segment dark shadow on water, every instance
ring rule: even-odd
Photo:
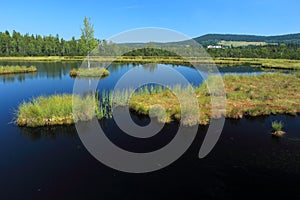
[[[238,120],[226,120],[225,125],[220,138],[213,150],[203,159],[198,159],[198,154],[207,130],[207,126],[199,126],[198,134],[189,149],[176,161],[166,168],[155,172],[143,174],[130,174],[116,171],[102,164],[93,158],[83,147],[78,149],[81,145],[74,126],[62,127],[64,126],[32,129],[20,128],[22,135],[31,139],[40,141],[35,144],[44,144],[38,147],[40,157],[32,158],[29,167],[33,169],[26,173],[21,173],[22,179],[31,181],[26,184],[17,183],[16,190],[24,193],[24,198],[44,199],[65,198],[80,199],[87,198],[118,199],[122,198],[129,199],[141,198],[146,199],[194,199],[241,199],[266,198],[298,198],[300,194],[299,189],[300,167],[300,141],[290,140],[290,137],[300,138],[300,118],[281,115],[255,118],[245,118]],[[123,134],[116,126],[113,120],[101,120],[100,123],[108,138],[119,147],[136,152],[144,152],[157,149],[168,143],[172,138],[177,129],[176,123],[165,125],[162,132],[146,141],[140,141]],[[287,134],[283,138],[277,139],[271,137],[270,130],[272,120],[281,120],[285,122],[285,130]],[[131,115],[140,125],[149,123],[149,119]],[[39,172],[36,166],[42,165],[44,170]],[[22,161],[20,161],[18,169],[23,169]],[[43,162],[50,163],[50,166],[43,166]],[[10,168],[7,173],[16,172]],[[41,188],[41,193],[36,192],[37,188]],[[55,143],[47,143],[53,139],[55,139]],[[27,148],[36,148],[32,144]],[[56,192],[58,187],[61,192]],[[48,140],[38,140],[44,138]]]
[[[142,153],[154,151],[159,149],[163,147],[169,143],[175,136],[178,129],[178,123],[174,122],[164,125],[163,129],[158,133],[151,137],[147,138],[137,138],[129,135],[125,133],[117,126],[116,122],[112,119],[107,119],[99,121],[102,128],[107,137],[116,145],[121,148],[131,152]],[[145,126],[149,124],[150,120],[148,116],[143,115],[139,115],[136,113],[131,113],[132,120],[139,126]],[[158,123],[156,120],[154,123]]]
[[[20,127],[19,129],[21,134],[26,137],[32,140],[48,139],[52,139],[55,140],[60,138],[61,137],[76,137],[77,135],[76,129],[74,125],[63,125],[61,126],[56,126],[40,127],[32,128],[24,127]]]

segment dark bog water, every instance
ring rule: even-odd
[[[286,199],[300,197],[300,185],[298,181],[300,177],[300,118],[288,116],[274,116],[237,120],[226,120],[221,137],[212,152],[202,160],[198,158],[199,150],[206,132],[206,127],[200,125],[197,136],[192,145],[182,157],[168,167],[155,172],[143,174],[129,174],[114,170],[100,163],[90,155],[81,142],[74,126],[61,126],[37,128],[20,128],[11,123],[14,117],[13,112],[22,101],[41,95],[50,95],[56,93],[72,93],[74,80],[68,76],[69,70],[80,65],[80,63],[34,63],[38,68],[38,73],[7,76],[0,76],[1,107],[0,118],[0,199],[137,199],[174,198],[187,199],[192,198],[203,199],[236,198],[281,197]],[[113,120],[104,120],[100,122],[109,139],[123,148],[138,152],[150,151],[162,147],[175,136],[178,124],[174,123],[166,125],[160,134],[147,141],[137,140],[124,136]],[[100,80],[100,84],[104,89],[112,88],[114,84],[124,73],[133,67],[132,65],[114,65],[109,68],[111,73],[109,77]],[[271,138],[271,122],[275,120],[284,121],[286,134],[282,139]],[[198,84],[202,81],[194,72],[192,68],[178,66],[174,68],[184,75],[194,84]],[[251,68],[246,66],[237,68],[231,67],[219,69],[222,73],[261,73],[259,68]],[[145,73],[140,76],[163,74],[159,66],[145,67]],[[148,117],[133,115],[134,120],[145,126],[149,121]]]

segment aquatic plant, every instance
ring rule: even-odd
[[[283,135],[284,134],[285,134],[284,130],[283,132],[282,129],[284,125],[281,121],[279,122],[275,121],[273,122],[272,123],[272,128],[273,130],[272,135],[279,137]]]
[[[86,68],[72,69],[69,73],[70,76],[73,77],[105,77],[109,75],[109,71],[105,68],[101,67],[97,67],[95,68]]]
[[[37,70],[38,69],[34,66],[26,67],[28,66],[0,66],[0,75],[10,74],[25,73],[36,72]]]
[[[272,127],[274,131],[282,131],[283,125],[283,124],[280,120],[280,122],[275,121],[273,122],[272,123]]]
[[[34,98],[28,102],[24,102],[20,104],[16,112],[16,123],[20,126],[36,127],[38,126],[53,125],[72,124],[78,121],[86,121],[92,119],[94,116],[101,117],[98,106],[99,103],[97,98],[92,95],[88,95],[85,97],[81,97],[77,95],[73,95],[63,94],[59,95],[47,96],[41,96]],[[89,106],[94,104],[94,107]]]

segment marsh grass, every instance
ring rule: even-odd
[[[12,74],[23,73],[27,73],[36,72],[37,70],[38,69],[34,66],[26,67],[28,66],[0,66],[0,75]]]
[[[72,69],[69,73],[71,77],[105,77],[109,75],[109,71],[105,68],[99,67],[95,68],[86,68]]]
[[[191,57],[187,57],[186,59],[176,56],[122,56],[118,57],[108,56],[94,56],[89,58],[91,61],[106,62],[127,63],[158,63],[163,64],[186,65],[192,65],[187,61],[191,61],[193,63],[199,63],[207,65],[208,64],[226,65],[238,66],[243,65],[260,66],[265,68],[269,68],[290,69],[300,70],[300,60],[278,59],[256,58],[214,58],[213,60],[208,58]],[[54,62],[83,61],[87,57],[85,56],[45,56],[43,57],[0,57],[0,60],[5,61],[28,61],[39,62],[41,61]]]
[[[273,131],[276,131],[274,132],[278,131],[282,131],[282,129],[284,125],[280,120],[280,122],[276,121],[275,121],[273,122],[272,123],[272,127]]]
[[[226,98],[226,117],[229,118],[239,119],[245,116],[257,116],[275,114],[286,114],[295,115],[300,112],[300,79],[297,75],[277,74],[263,74],[265,75],[245,76],[230,75],[224,77],[225,90],[227,99]],[[167,121],[176,120],[180,120],[180,108],[179,103],[175,95],[171,91],[163,90],[163,91],[149,95],[143,95],[135,94],[130,100],[130,108],[138,112],[138,113],[147,114],[152,105],[161,105],[166,111],[166,117]],[[206,81],[199,87],[195,88],[196,94],[198,100],[200,113],[198,121],[201,124],[208,124],[210,118],[218,118],[223,115],[225,115],[225,112],[222,105],[216,105],[217,113],[211,113],[211,95],[207,88]],[[218,92],[213,97],[219,99],[218,95],[222,95],[221,91],[215,90]],[[182,92],[186,92],[187,88],[181,88]],[[195,121],[196,115],[192,115]],[[193,109],[189,111],[193,114]],[[220,99],[220,103],[222,103],[222,99]]]
[[[103,91],[95,96],[96,100],[91,98],[78,106],[79,114],[74,115],[72,112],[72,95],[55,95],[52,97],[39,97],[27,103],[20,104],[17,114],[17,124],[22,125],[33,126],[74,123],[78,120],[89,120],[95,111],[98,119],[111,118],[115,106],[129,106],[129,108],[139,114],[155,116],[160,122],[180,121],[187,126],[191,126],[198,123],[204,125],[208,124],[211,118],[219,118],[222,116],[229,118],[239,119],[245,116],[257,116],[275,114],[284,114],[297,115],[300,111],[300,77],[293,74],[281,74],[268,74],[249,76],[228,75],[223,77],[224,82],[225,92],[216,88],[212,94],[208,90],[207,83],[213,83],[215,78],[210,76],[200,87],[189,87],[177,85],[169,88],[160,86],[145,86],[135,90],[130,88],[119,91]],[[178,98],[175,94],[180,94],[179,96],[187,97],[195,91],[200,113],[196,113],[190,98],[183,99],[185,108],[181,109]],[[212,113],[211,97],[213,96],[217,102],[215,108],[216,112]],[[222,99],[222,95],[226,95],[226,103]],[[94,105],[91,110],[87,109],[89,105]],[[224,104],[226,104],[226,112],[224,109]],[[95,104],[91,103],[92,100],[96,102]]]
[[[270,68],[287,69],[300,70],[300,62],[299,60],[295,60],[279,59],[266,59],[261,61],[261,66],[264,68]]]
[[[16,122],[19,126],[24,126],[33,127],[51,125],[73,124],[74,122],[81,121],[86,121],[92,119],[94,115],[100,117],[99,112],[98,103],[99,103],[98,99],[91,95],[89,95],[83,98],[79,96],[64,94],[60,95],[53,95],[48,97],[42,96],[34,98],[28,102],[24,102],[20,104],[16,112],[17,117]],[[73,112],[73,104],[74,106],[74,112]],[[95,107],[91,107],[92,104]]]
[[[272,135],[278,137],[282,136],[286,133],[282,130],[284,126],[284,125],[281,121],[279,122],[275,121],[273,122],[272,123],[272,128],[273,130]]]

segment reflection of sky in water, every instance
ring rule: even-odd
[[[72,93],[73,89],[74,79],[69,77],[69,71],[80,66],[82,62],[64,62],[66,63],[58,62],[2,62],[1,65],[24,65],[28,66],[33,65],[37,66],[39,72],[26,74],[4,75],[0,75],[0,90],[2,95],[1,100],[2,105],[6,105],[11,108],[15,108],[21,101],[40,95],[49,95],[57,93]],[[180,73],[183,76],[193,85],[200,85],[205,78],[207,78],[207,73],[201,72],[201,74],[197,73],[197,70],[191,67],[176,65],[150,64],[111,64],[108,69],[111,74],[107,77],[103,78],[99,81],[96,79],[91,79],[91,85],[95,87],[98,86],[98,90],[109,90],[113,88],[118,81],[124,74],[132,69],[138,69],[138,74],[127,81],[128,87],[130,87],[130,83],[147,78],[152,79],[159,78],[163,80],[170,86],[180,83],[180,82],[177,78],[170,74],[170,69]],[[260,69],[261,68],[246,66],[237,67],[235,66],[231,66],[229,67],[218,67],[221,75],[233,73],[240,75],[249,75],[265,73],[267,72]],[[82,87],[84,89],[89,86],[88,82],[85,78],[79,81],[83,84]],[[100,63],[100,65],[104,65],[104,63]]]
[[[37,66],[39,72],[27,74],[5,75],[0,75],[0,90],[1,94],[0,103],[2,107],[0,118],[0,125],[9,123],[13,117],[13,110],[22,102],[37,96],[44,95],[49,96],[47,95],[66,93],[72,93],[73,89],[74,79],[69,76],[69,71],[80,66],[81,62],[12,62],[2,62],[0,65],[24,65],[28,66],[33,65]],[[203,79],[199,73],[192,67],[155,64],[111,64],[108,69],[110,72],[110,76],[98,80],[92,79],[91,84],[101,90],[108,90],[112,89],[120,78],[127,72],[132,69],[138,69],[139,73],[130,80],[127,81],[128,85],[133,81],[142,80],[146,78],[156,78],[158,77],[166,81],[170,86],[179,83],[177,78],[170,75],[169,69],[173,69],[181,74],[193,85],[200,85]],[[243,74],[256,74],[263,73],[260,68],[255,68],[247,66],[242,66],[240,67],[220,67],[219,70],[222,75],[230,73]],[[82,79],[81,82],[83,83],[82,88],[85,89],[89,87],[87,79]],[[202,74],[204,78],[205,78],[206,74]],[[168,71],[164,66],[168,67]]]
[[[44,127],[34,129],[20,128],[11,123],[14,117],[13,111],[24,101],[40,95],[51,95],[57,93],[72,93],[74,80],[69,77],[68,71],[82,63],[20,63],[28,65],[36,65],[39,71],[34,74],[28,74],[5,76],[0,76],[0,131],[0,157],[2,161],[0,165],[2,196],[6,193],[20,195],[25,199],[30,199],[41,196],[50,197],[57,193],[57,188],[63,191],[57,195],[66,194],[70,198],[86,198],[85,194],[92,194],[91,191],[99,191],[99,184],[103,189],[96,198],[100,199],[105,195],[115,195],[117,190],[117,198],[124,194],[129,194],[129,197],[145,197],[143,188],[137,190],[137,184],[141,182],[145,183],[140,187],[148,186],[159,195],[178,187],[178,174],[185,172],[182,182],[189,183],[182,186],[182,194],[185,198],[187,189],[191,196],[212,193],[212,185],[220,191],[219,188],[234,189],[238,190],[244,187],[254,190],[252,186],[261,185],[271,194],[278,185],[278,182],[283,183],[278,187],[292,191],[298,191],[299,186],[298,181],[300,176],[299,167],[300,159],[299,136],[300,122],[299,117],[285,116],[273,116],[235,120],[227,120],[220,139],[214,150],[207,159],[198,160],[199,144],[202,144],[202,135],[205,135],[205,127],[200,125],[198,135],[194,143],[185,154],[183,159],[179,159],[170,167],[152,174],[133,176],[126,173],[119,173],[99,163],[86,151],[78,137],[74,126]],[[110,138],[114,142],[136,150],[152,149],[162,144],[167,144],[170,140],[170,135],[178,129],[172,124],[166,125],[164,132],[149,142],[134,142],[121,132],[112,120],[100,121]],[[133,79],[142,79],[146,76],[161,76],[169,81],[177,81],[158,65],[149,65],[118,64],[109,66],[110,76],[100,80],[99,87],[108,89],[113,87],[119,78],[130,69],[135,68],[145,69]],[[198,84],[202,81],[200,75],[195,73],[195,69],[187,67],[166,65],[183,74],[191,83]],[[288,133],[279,140],[270,138],[271,122],[276,120],[283,121],[285,125],[284,130]],[[234,73],[241,74],[248,73],[253,74],[262,73],[259,68],[252,68],[246,67],[235,67],[219,68],[221,74]],[[164,187],[159,186],[158,182],[162,182]],[[250,188],[247,180],[251,180]],[[185,166],[191,166],[188,171]],[[245,180],[242,184],[239,180]],[[216,173],[221,175],[216,177]],[[77,191],[80,191],[81,197]],[[204,198],[208,196],[199,196]]]
[[[109,69],[111,72],[110,76],[106,78],[101,80],[98,85],[98,88],[112,89],[119,79],[127,72],[133,69],[143,69],[141,70],[137,70],[136,75],[131,79],[132,83],[137,81],[141,81],[145,79],[151,79],[156,80],[159,76],[159,79],[163,79],[168,85],[174,85],[182,83],[173,75],[170,75],[170,71],[168,69],[173,69],[179,73],[183,76],[193,85],[200,85],[203,81],[203,79],[206,79],[209,75],[213,75],[217,73],[207,72],[207,68],[200,68],[200,71],[198,71],[192,67],[182,66],[178,66],[159,64],[145,64],[135,65],[129,64],[124,66],[116,65],[110,66]],[[226,74],[246,75],[250,75],[266,73],[265,71],[261,71],[261,69],[248,66],[243,66],[239,67],[220,67],[219,71],[222,76]],[[130,88],[130,80],[127,80],[128,86]],[[168,68],[166,70],[166,65]]]

